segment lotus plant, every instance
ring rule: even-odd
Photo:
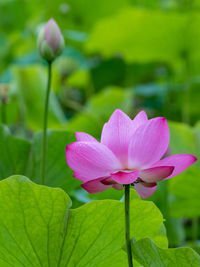
[[[165,180],[171,178],[182,172],[197,160],[193,155],[187,154],[179,154],[168,156],[162,159],[169,147],[169,138],[170,136],[167,121],[164,117],[157,117],[149,120],[146,114],[143,110],[132,120],[124,113],[120,110],[115,110],[108,121],[103,128],[100,142],[90,135],[86,133],[80,132],[75,133],[77,141],[71,144],[66,147],[66,160],[71,169],[74,170],[74,177],[83,182],[82,186],[88,193],[98,193],[106,190],[111,187],[121,191],[125,187],[125,209],[126,231],[126,241],[129,266],[132,266],[131,246],[129,232],[129,194],[130,186],[133,186],[138,193],[143,198],[149,197],[155,192],[158,181]]]
[[[46,154],[46,138],[47,130],[48,114],[49,98],[51,85],[52,67],[52,63],[62,52],[64,48],[64,39],[61,32],[59,27],[55,21],[54,19],[50,19],[45,25],[40,32],[38,36],[37,42],[38,50],[42,58],[46,60],[48,64],[48,77],[46,95],[45,104],[44,117],[43,138],[43,149],[42,153],[41,174],[41,178],[42,184],[45,184],[45,176]]]

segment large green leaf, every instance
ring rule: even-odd
[[[107,57],[111,57],[119,53],[123,55],[126,60],[131,61],[143,62],[154,61],[159,61],[161,62],[166,61],[171,62],[179,59],[185,48],[185,37],[184,33],[187,20],[186,16],[182,14],[156,11],[150,10],[131,8],[124,9],[112,16],[101,20],[96,24],[89,40],[86,45],[87,52],[99,52]]]
[[[63,131],[48,130],[47,135],[47,148],[46,152],[47,154],[46,159],[45,180],[45,184],[52,187],[59,187],[63,189],[68,193],[69,193],[81,183],[78,180],[72,177],[73,172],[68,166],[66,162],[65,147],[70,143],[75,142],[75,137],[74,133]],[[41,183],[41,173],[42,151],[42,144],[43,132],[37,132],[34,136],[30,157],[29,166],[27,174],[28,176],[38,183]]]
[[[70,210],[71,201],[67,195],[60,189],[55,189],[44,186],[36,185],[25,177],[19,176],[14,176],[0,182],[0,266],[30,267],[47,266],[89,267],[122,266],[126,267],[125,253],[122,250],[125,241],[124,232],[124,207],[123,203],[113,200],[94,201],[79,208]],[[138,199],[131,200],[131,236],[137,239],[150,237],[161,247],[166,247],[167,243],[163,223],[163,218],[160,212],[152,202],[145,201]]]
[[[168,249],[162,249],[157,246],[156,245],[151,239],[146,238],[133,243],[132,248],[133,257],[145,267],[166,267],[170,266],[183,267],[193,266],[197,267],[200,266],[200,257],[193,249],[185,247],[180,248]]]
[[[73,10],[73,16],[69,16],[76,24],[87,29],[90,27],[100,18],[108,16],[118,11],[122,8],[126,7],[131,1],[129,0],[111,0],[108,2],[105,0],[99,1],[101,2],[95,1],[95,2],[91,0],[76,0],[78,1],[69,0],[68,3],[70,7],[71,10]]]
[[[8,128],[5,126],[1,124],[0,127],[0,178],[3,179],[11,175],[16,174],[24,174],[26,169],[26,165],[28,156],[30,152],[30,147],[31,145],[29,141],[22,139],[17,138],[12,136]]]
[[[86,50],[90,52],[98,52],[107,57],[111,57],[117,54],[122,54],[126,60],[131,62],[134,61],[143,63],[151,61],[168,62],[175,64],[180,63],[182,59],[190,59],[193,63],[199,61],[200,55],[199,51],[200,43],[200,33],[199,29],[200,21],[200,17],[199,12],[187,12],[183,13],[177,12],[165,12],[157,10],[133,8],[135,7],[130,7],[121,10],[111,16],[99,20],[94,27],[91,35],[86,45]]]
[[[200,216],[200,203],[199,199],[200,191],[200,168],[192,166],[189,168],[184,172],[176,177],[177,178],[170,179],[169,186],[169,192],[175,197],[171,199],[170,206],[170,210],[171,216],[176,217],[186,217],[191,218],[195,217]]]

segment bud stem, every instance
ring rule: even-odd
[[[41,172],[41,182],[44,186],[45,182],[45,178],[46,156],[46,144],[47,128],[48,118],[48,114],[49,98],[51,85],[52,67],[52,61],[48,61],[48,76],[47,87],[46,94],[45,105],[44,116],[43,133],[43,140],[42,155]]]
[[[131,242],[130,237],[130,214],[129,210],[130,202],[130,186],[131,185],[128,184],[124,185],[125,189],[125,230],[126,246],[128,262],[129,267],[133,267],[132,258]]]

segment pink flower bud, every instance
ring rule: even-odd
[[[52,61],[59,56],[62,52],[64,48],[64,40],[61,32],[59,27],[55,21],[54,19],[50,19],[45,25],[43,29],[40,31],[37,42],[38,49],[40,53],[41,57],[48,61]]]

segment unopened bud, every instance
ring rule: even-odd
[[[41,57],[48,61],[52,61],[58,57],[62,52],[64,48],[64,39],[61,32],[59,27],[55,21],[54,19],[50,19],[46,24],[42,30],[40,31],[37,42],[38,49],[40,53]]]

